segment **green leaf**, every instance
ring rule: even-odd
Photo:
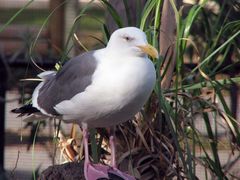
[[[155,0],[149,0],[145,5],[143,10],[142,13],[140,25],[140,29],[144,30],[145,26],[146,26],[146,22],[150,14],[154,8],[156,3],[158,2]]]
[[[0,26],[0,32],[2,32],[7,26],[11,24],[13,20],[27,8],[34,0],[31,0],[28,2],[20,9],[5,23],[1,28]]]
[[[240,83],[240,77],[236,77],[234,78],[225,79],[219,80],[214,80],[210,82],[209,81],[205,81],[201,82],[188,85],[183,85],[183,86],[178,88],[178,90],[184,89],[185,91],[187,90],[191,90],[200,89],[204,87],[214,87],[212,86],[219,84],[217,85],[227,86],[225,85],[230,85],[234,83]],[[171,89],[164,91],[167,92],[171,92],[177,89],[173,88],[171,88]]]

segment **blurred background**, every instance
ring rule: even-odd
[[[59,162],[60,153],[55,151],[53,136],[56,124],[52,121],[45,121],[40,124],[34,149],[34,153],[32,153],[33,144],[35,133],[37,126],[37,122],[25,122],[22,117],[17,118],[15,114],[10,113],[11,110],[18,107],[28,101],[34,88],[38,82],[32,81],[21,81],[22,79],[35,78],[38,73],[42,72],[42,69],[47,70],[53,69],[57,62],[60,67],[63,61],[88,49],[95,49],[103,47],[107,41],[107,34],[102,24],[106,24],[110,33],[117,28],[105,6],[99,1],[91,1],[91,6],[88,0],[71,0],[66,3],[62,0],[36,0],[32,1],[24,0],[0,0],[0,29],[5,28],[0,33],[0,146],[0,179],[4,178],[25,180],[33,178],[32,173],[34,171],[38,174],[49,166]],[[216,38],[213,33],[208,35],[211,28],[205,28],[207,23],[204,19],[210,17],[210,13],[212,19],[216,20],[222,9],[221,2],[227,4],[226,1],[209,1],[206,8],[207,13],[198,18],[201,23],[195,22],[191,34],[191,38],[198,46],[200,53],[205,50],[203,46],[209,42],[207,36]],[[237,174],[240,168],[240,156],[239,151],[232,153],[230,148],[225,146],[229,139],[226,138],[218,153],[222,164],[227,164],[233,173]],[[238,87],[235,83],[231,88],[224,92],[224,96],[227,106],[231,108],[234,118],[238,120],[240,116]],[[236,77],[239,73],[239,48],[229,47],[236,54],[228,57],[234,57],[235,61],[230,63],[235,63],[234,68],[222,73],[217,77]],[[187,54],[184,57],[184,64],[188,69],[193,69],[198,62],[197,54],[192,46],[188,44]],[[201,116],[195,115],[194,120],[197,131],[207,137],[209,135],[207,131]],[[210,124],[217,129],[218,137],[223,138],[230,130],[224,127],[223,123]],[[200,163],[196,167],[196,173],[199,179],[207,179],[204,173],[207,168]],[[201,1],[188,0],[184,0],[185,6],[183,13],[188,14],[188,9]],[[214,99],[214,93],[210,88],[201,93],[201,98],[206,99]],[[70,134],[72,125],[62,123],[62,131],[66,136]],[[124,6],[117,1],[109,1],[119,12],[124,11]],[[75,38],[69,38],[74,22],[80,13],[82,18],[76,23],[74,31],[76,36]],[[230,21],[239,20],[239,9],[237,9],[235,14],[228,13]],[[18,11],[26,5],[28,6],[9,24],[6,24]],[[129,13],[137,14],[134,1],[129,1],[130,10],[136,10]],[[146,1],[144,0],[138,0],[138,8],[142,10]],[[200,158],[195,161],[199,162],[202,156],[201,148],[197,147],[196,154]],[[227,34],[219,43],[223,43],[227,38]],[[126,21],[125,13],[120,13],[122,17]],[[218,57],[228,56],[223,52]],[[192,83],[196,79],[188,77]],[[224,109],[221,103],[218,108]],[[132,22],[138,21],[133,17]],[[211,148],[206,152],[210,154]],[[84,10],[88,7],[86,14]]]

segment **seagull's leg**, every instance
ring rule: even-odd
[[[114,179],[129,180],[135,180],[135,178],[121,171],[117,168],[116,157],[116,144],[115,131],[115,127],[111,127],[110,130],[110,135],[109,140],[111,151],[111,162],[112,170],[111,168],[108,172],[108,175],[110,179]]]
[[[105,166],[100,164],[96,164],[96,165],[91,163],[90,160],[89,156],[88,141],[88,131],[87,124],[83,123],[82,122],[83,135],[84,153],[85,157],[84,164],[84,176],[86,180],[95,180],[103,178],[105,178],[105,179],[109,177],[108,175],[108,171],[110,168],[109,166]]]
[[[110,139],[109,137],[111,152],[111,163],[112,167],[116,169],[117,168],[116,159],[116,149],[115,134],[115,127],[114,127],[110,129]]]
[[[84,152],[85,157],[84,164],[84,175],[87,180],[88,165],[89,166],[90,164],[89,156],[88,145],[88,134],[87,125],[85,124],[82,125],[83,132],[83,136]]]
[[[111,156],[112,160],[112,167],[103,165],[101,164],[93,164],[90,162],[88,146],[88,133],[87,126],[86,124],[82,124],[83,134],[83,139],[85,159],[84,164],[84,175],[86,180],[98,180],[103,179],[107,180],[108,179],[131,180],[135,180],[135,178],[125,173],[124,173],[117,169],[116,162],[115,151],[115,140],[114,131],[110,138],[110,145],[112,152]]]

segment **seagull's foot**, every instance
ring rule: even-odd
[[[90,164],[86,167],[87,169],[87,173],[85,175],[86,180],[136,180],[135,178],[123,172],[122,172],[116,168],[110,167],[111,166],[106,166],[99,164]]]

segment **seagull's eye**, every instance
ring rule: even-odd
[[[129,42],[130,40],[131,42],[134,38],[127,36],[123,36],[123,40],[124,39]]]

